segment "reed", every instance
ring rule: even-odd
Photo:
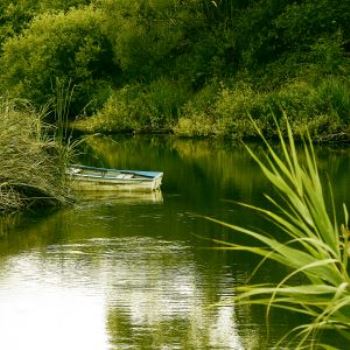
[[[53,138],[49,136],[48,128],[43,122],[43,113],[36,113],[26,102],[0,99],[0,211],[11,211],[30,207],[34,205],[59,205],[65,203],[69,197],[64,173],[69,157],[67,148]],[[62,157],[63,152],[67,155]]]
[[[330,350],[331,344],[322,344],[322,332],[326,330],[339,331],[340,336],[349,339],[350,335],[350,280],[348,271],[349,249],[348,212],[344,203],[343,223],[340,225],[333,198],[328,206],[326,196],[317,167],[317,162],[310,136],[305,140],[301,154],[297,152],[290,124],[286,121],[287,138],[286,142],[278,125],[277,130],[282,153],[276,151],[257,128],[258,132],[267,148],[264,158],[259,157],[246,145],[247,150],[259,166],[263,173],[277,191],[278,199],[265,195],[275,209],[269,210],[247,204],[242,205],[263,215],[276,226],[276,231],[263,233],[211,218],[208,219],[252,238],[259,242],[258,246],[242,245],[218,241],[225,249],[247,251],[263,257],[262,263],[268,260],[276,262],[288,268],[288,272],[278,284],[270,283],[239,287],[236,299],[239,303],[261,304],[266,305],[266,314],[268,318],[272,307],[280,308],[310,316],[311,322],[292,329],[275,347],[279,348],[283,342],[297,342],[296,349],[311,348],[322,345]],[[331,186],[328,190],[332,198]]]
[[[69,139],[70,139],[69,130],[69,121],[70,107],[74,91],[74,86],[70,80],[66,83],[65,81],[60,79],[56,77],[55,82],[54,91],[55,95],[51,104],[51,112],[53,115],[55,126],[55,132],[54,136],[55,140],[61,143]]]

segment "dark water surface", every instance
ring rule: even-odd
[[[279,312],[272,315],[270,335],[267,340],[264,309],[255,307],[238,306],[231,303],[234,287],[243,284],[258,262],[258,258],[246,254],[212,249],[215,245],[213,238],[242,242],[240,235],[209,222],[196,214],[211,216],[237,224],[268,228],[261,218],[227,200],[241,201],[262,205],[266,204],[262,193],[271,193],[272,189],[241,146],[211,141],[178,140],[170,137],[88,137],[82,162],[96,166],[165,171],[162,193],[135,196],[112,194],[83,196],[78,205],[53,213],[30,214],[3,219],[0,224],[0,349],[9,350],[33,349],[37,350],[172,349],[270,349],[284,332],[300,322],[297,316]],[[333,183],[336,200],[340,203],[349,199],[350,149],[316,148],[321,172],[326,180],[328,175]],[[277,280],[286,272],[278,266],[266,265],[256,277],[257,282]],[[260,153],[260,145],[252,146]]]

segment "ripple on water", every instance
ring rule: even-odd
[[[34,250],[23,253],[8,259],[6,269],[7,273],[0,279],[0,309],[5,310],[0,317],[0,325],[8,332],[8,327],[16,322],[22,327],[29,317],[34,321],[26,326],[35,335],[39,335],[34,328],[38,326],[46,334],[50,335],[49,324],[65,323],[72,326],[73,321],[92,331],[85,336],[83,342],[84,346],[79,348],[92,349],[91,343],[95,344],[95,349],[109,349],[111,345],[116,349],[127,348],[133,344],[155,344],[156,348],[183,348],[185,342],[190,348],[212,348],[243,349],[237,330],[233,307],[207,308],[213,301],[209,291],[215,289],[195,264],[192,248],[181,241],[168,241],[159,238],[143,237],[92,238],[61,245],[57,244],[48,246],[46,250]],[[222,283],[222,298],[229,297],[228,287],[232,284],[232,280]],[[73,349],[69,343],[59,342],[61,348]],[[46,313],[41,310],[40,300],[49,311]],[[61,327],[63,333],[70,334],[65,327]],[[6,326],[4,318],[9,318],[10,322]],[[81,336],[78,330],[73,337]],[[34,338],[27,334],[29,341]],[[66,317],[71,317],[70,321],[66,321]],[[97,335],[93,340],[92,333]],[[4,304],[11,307],[3,308]],[[5,340],[0,340],[0,346]]]

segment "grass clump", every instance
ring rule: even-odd
[[[317,168],[317,162],[310,138],[305,142],[302,154],[298,156],[291,128],[288,122],[285,129],[288,136],[288,143],[284,140],[281,129],[277,127],[281,149],[280,153],[276,152],[257,128],[267,148],[264,158],[258,156],[247,146],[247,150],[257,163],[264,174],[278,192],[279,200],[265,195],[275,209],[270,210],[245,204],[247,208],[252,209],[263,215],[275,225],[276,229],[273,233],[263,233],[259,230],[253,230],[209,218],[211,220],[258,241],[258,246],[249,246],[220,242],[226,249],[248,251],[263,257],[263,261],[270,260],[278,263],[288,268],[288,272],[280,282],[244,286],[238,289],[239,295],[235,298],[242,304],[266,304],[268,317],[272,306],[307,315],[311,321],[295,328],[284,338],[298,342],[297,348],[311,348],[322,343],[321,333],[328,330],[336,331],[347,340],[350,335],[350,302],[349,247],[348,213],[344,203],[343,224],[340,224],[333,201],[327,206],[326,195]],[[284,339],[276,347],[281,346]]]
[[[70,158],[67,154],[68,149],[48,135],[48,131],[42,121],[42,117],[25,105],[6,100],[0,100],[0,150],[1,154],[0,161],[0,211],[10,211],[22,209],[38,205],[60,205],[66,202],[68,197],[65,175],[65,169]]]

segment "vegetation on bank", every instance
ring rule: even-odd
[[[170,131],[183,136],[220,135],[234,137],[247,137],[256,135],[255,129],[250,126],[248,115],[252,116],[261,129],[269,135],[276,135],[271,115],[279,117],[286,111],[296,135],[304,135],[306,128],[315,136],[349,131],[350,101],[349,77],[350,73],[350,3],[342,0],[309,0],[295,1],[255,0],[251,1],[231,0],[155,0],[87,0],[23,1],[18,4],[5,0],[0,3],[0,94],[28,99],[37,109],[54,95],[54,83],[56,78],[76,86],[71,103],[71,117],[81,116],[72,126],[86,132],[137,132]]]
[[[65,177],[65,169],[70,157],[68,147],[63,145],[50,136],[42,120],[43,117],[34,112],[28,105],[19,102],[15,103],[7,100],[0,100],[0,150],[1,154],[0,161],[0,213],[38,206],[56,206],[64,204],[68,201],[69,192]]]
[[[244,203],[244,206],[261,214],[275,225],[274,233],[263,233],[259,230],[250,229],[208,218],[210,220],[230,228],[257,241],[256,246],[217,241],[227,249],[245,251],[260,255],[263,259],[257,270],[267,259],[287,267],[287,273],[278,284],[270,283],[244,286],[239,289],[235,300],[242,304],[261,304],[267,306],[267,316],[269,316],[271,308],[276,307],[306,315],[311,323],[300,325],[293,329],[276,346],[285,348],[285,341],[297,341],[297,345],[290,343],[293,348],[315,348],[336,349],[324,335],[329,331],[337,331],[344,342],[348,341],[350,334],[350,288],[349,261],[350,249],[347,207],[343,205],[344,215],[341,219],[333,201],[331,189],[325,190],[319,175],[315,155],[310,137],[305,144],[302,154],[297,153],[291,128],[288,124],[286,128],[289,142],[285,143],[281,130],[277,127],[281,149],[279,153],[261,136],[267,148],[264,159],[256,155],[248,146],[247,149],[277,192],[277,197],[265,195],[275,209],[269,210]],[[260,133],[259,127],[256,132]]]

